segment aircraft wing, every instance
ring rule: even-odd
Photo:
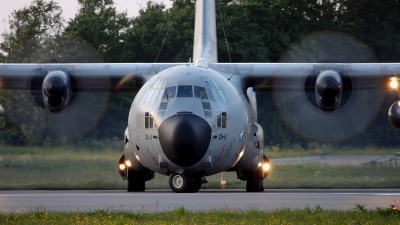
[[[353,90],[366,89],[384,89],[388,88],[386,80],[395,79],[400,76],[400,63],[331,63],[270,63],[217,63],[209,66],[215,70],[230,74],[240,75],[245,87],[253,87],[254,91],[260,92],[267,91],[296,91],[300,88],[305,88],[305,85],[310,85],[305,83],[305,79],[310,76],[317,77],[321,72],[330,70],[335,71],[343,77],[350,78],[352,82],[351,86]]]
[[[31,90],[41,90],[43,80],[51,71],[63,71],[75,81],[72,85],[77,91],[92,92],[124,92],[129,91],[134,92],[138,91],[143,84],[151,77],[160,71],[183,64],[143,63],[111,64],[97,64],[0,64],[0,89]]]
[[[303,137],[320,142],[335,142],[349,139],[364,131],[375,119],[382,107],[385,93],[389,93],[385,89],[396,87],[400,76],[400,64],[396,63],[301,63],[243,63],[233,64],[217,63],[209,66],[215,70],[225,73],[225,76],[239,76],[244,88],[252,88],[257,92],[271,92],[274,103],[282,119],[294,132]],[[400,106],[400,100],[389,109],[389,121],[395,128],[400,128],[400,118],[397,111]],[[258,98],[262,99],[263,95],[259,93]]]
[[[94,64],[80,63],[78,64],[0,64],[0,105],[0,118],[5,117],[21,130],[26,137],[42,141],[50,140],[54,142],[74,139],[84,134],[95,126],[103,115],[107,107],[110,92],[137,92],[144,83],[157,73],[168,68],[184,64],[147,64],[143,63],[115,64]]]

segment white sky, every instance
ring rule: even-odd
[[[21,9],[25,6],[29,6],[32,0],[0,0],[0,33],[4,33],[4,30],[8,30],[8,18],[11,14],[13,10]],[[138,12],[141,6],[145,7],[147,0],[114,0],[115,6],[118,12],[122,12],[126,10],[129,17],[136,16],[138,15]],[[69,19],[74,17],[77,12],[78,8],[78,0],[55,0],[53,1],[58,2],[63,11],[62,17],[64,17],[65,21],[69,21]],[[168,8],[172,6],[172,2],[169,0],[152,0],[159,3],[163,2]],[[2,40],[0,36],[0,43]]]

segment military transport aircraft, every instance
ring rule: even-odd
[[[137,93],[130,110],[124,141],[125,149],[118,165],[120,174],[127,182],[127,192],[145,191],[145,181],[151,180],[156,172],[168,176],[170,188],[175,192],[197,192],[207,176],[226,171],[236,171],[238,179],[246,181],[246,192],[264,191],[263,181],[268,174],[269,164],[268,158],[263,154],[263,130],[257,123],[257,113],[255,92],[272,91],[275,95],[276,104],[284,120],[297,134],[320,143],[341,141],[353,137],[363,131],[374,119],[381,106],[383,89],[388,88],[389,83],[395,88],[400,71],[400,64],[351,63],[218,63],[216,29],[215,2],[211,0],[197,0],[196,7],[193,58],[193,63],[182,63],[76,64],[0,64],[0,89],[25,90],[28,97],[36,90],[40,92],[45,104],[31,115],[42,117],[41,122],[46,125],[42,132],[31,132],[32,137],[39,138],[49,135],[54,140],[65,140],[77,137],[88,130],[100,116],[102,101],[91,101],[93,96],[86,93],[94,93],[99,96],[105,92],[131,91]],[[400,129],[400,102],[395,102],[389,112],[390,123]],[[16,112],[29,103],[21,104],[17,101],[12,103],[18,107],[9,109],[3,104],[4,111],[11,119]],[[89,111],[92,116],[82,115],[83,111]]]

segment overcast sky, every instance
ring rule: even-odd
[[[29,6],[32,0],[0,0],[0,33],[3,33],[5,29],[9,29],[8,26],[8,18],[11,14],[13,10],[21,9],[25,6]],[[145,7],[147,0],[114,0],[115,6],[118,12],[122,12],[126,10],[129,17],[138,15],[138,12],[141,6]],[[63,13],[62,15],[67,22],[69,19],[74,17],[77,12],[78,8],[78,0],[53,0],[58,3],[62,9]],[[172,2],[169,0],[152,0],[158,2],[162,2],[168,7],[172,7]],[[0,36],[0,41],[2,41],[1,38]]]

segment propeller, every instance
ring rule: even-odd
[[[34,41],[27,42],[16,54],[10,57],[12,62],[25,62],[27,58],[35,60],[31,63],[53,63],[46,65],[42,65],[38,71],[33,74],[30,84],[30,90],[2,90],[3,103],[4,109],[10,120],[26,137],[31,138],[37,141],[55,142],[66,141],[78,138],[85,134],[95,127],[104,113],[107,105],[109,96],[107,92],[86,92],[90,90],[83,85],[80,85],[79,70],[73,65],[68,63],[103,63],[102,59],[97,53],[94,48],[84,41],[80,39],[67,36],[63,36],[48,40],[40,45],[43,47],[32,48]],[[102,76],[96,76],[96,83],[102,86],[106,86],[110,83],[106,70]],[[21,54],[25,49],[28,54]]]
[[[355,88],[363,85],[366,81],[359,77],[352,77],[348,75],[346,69],[328,63],[372,63],[377,61],[375,56],[367,46],[360,41],[346,34],[335,32],[318,32],[309,35],[291,46],[280,59],[280,63],[327,63],[323,66],[316,66],[313,70],[298,74],[296,78],[275,78],[275,88],[273,92],[274,103],[285,123],[297,134],[312,141],[330,143],[345,141],[359,134],[369,127],[376,117],[381,107],[384,95],[383,89],[367,89]],[[383,82],[378,75],[372,78],[367,81],[378,84]],[[333,106],[336,102],[341,105],[324,111],[324,106]],[[332,79],[339,73],[342,79]],[[332,73],[332,76],[326,75],[323,73]],[[286,90],[290,85],[291,91]],[[317,77],[324,77],[322,80]]]

